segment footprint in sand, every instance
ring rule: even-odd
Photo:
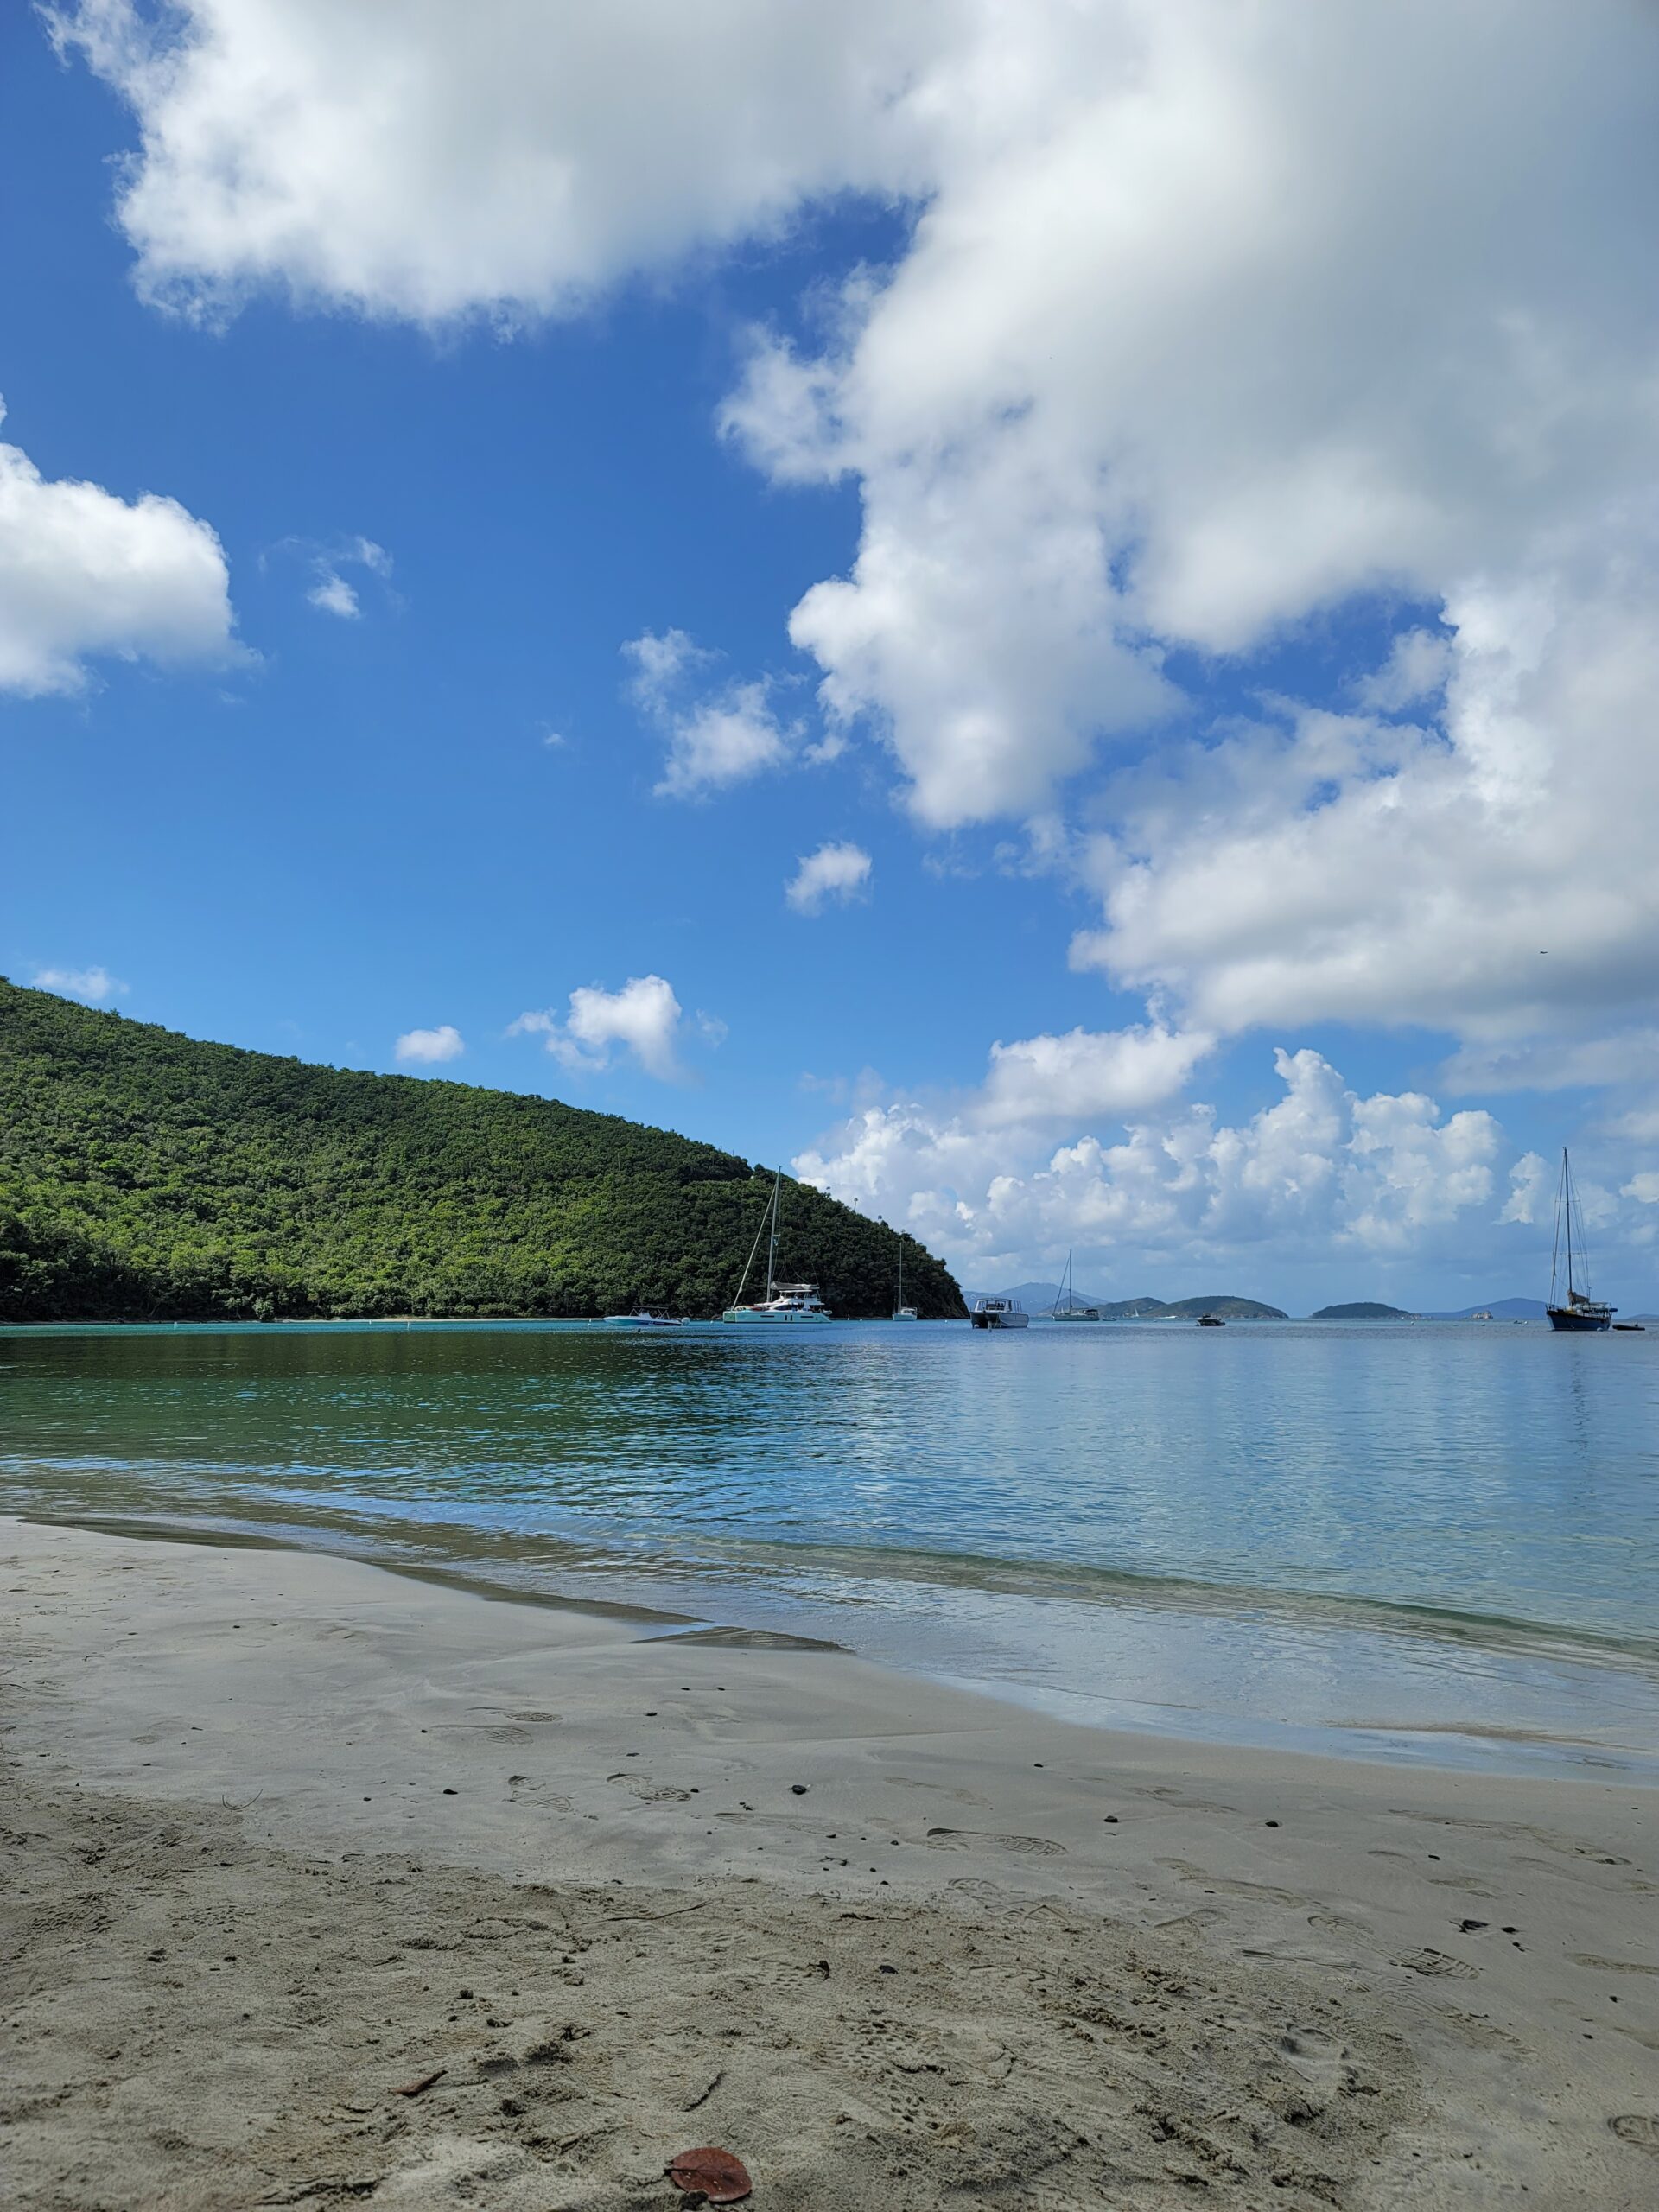
[[[1608,2126],[1618,2139],[1634,2147],[1659,2157],[1659,2119],[1650,2115],[1622,2114],[1609,2118]]]
[[[1426,1977],[1443,1977],[1459,1980],[1471,1980],[1478,1977],[1478,1969],[1467,1962],[1432,1948],[1425,1948],[1400,1955],[1393,1961],[1395,1965]]]
[[[607,1782],[619,1786],[645,1802],[687,1802],[690,1794],[688,1790],[671,1785],[657,1784],[647,1777],[618,1773],[607,1777]]]
[[[901,1777],[885,1777],[887,1786],[927,1791],[945,1796],[956,1802],[983,1808],[988,1808],[990,1801],[968,1789]]]
[[[499,1721],[460,1721],[456,1722],[435,1722],[431,1725],[433,1732],[476,1732],[493,1743],[524,1743],[531,1740],[528,1731],[522,1727]]]
[[[568,1813],[573,1809],[572,1799],[562,1794],[547,1792],[544,1785],[526,1776],[515,1774],[508,1777],[509,1796],[516,1802],[521,1797],[536,1797],[538,1811]]]
[[[1236,1814],[1238,1808],[1230,1803],[1192,1796],[1173,1785],[1146,1784],[1133,1787],[1132,1794],[1162,1801],[1185,1809]]]
[[[1349,1916],[1332,1912],[1314,1912],[1307,1916],[1309,1925],[1336,1934],[1365,1936],[1370,1933],[1369,1923]]]
[[[936,1827],[928,1829],[925,1840],[929,1847],[945,1849],[967,1849],[977,1845],[988,1845],[1022,1854],[1037,1856],[1065,1855],[1065,1847],[1050,1840],[1033,1836]]]
[[[1319,1967],[1328,1971],[1360,1972],[1360,1962],[1340,1951],[1308,1946],[1294,1947],[1287,1945],[1277,1947],[1244,1947],[1238,1955],[1247,1959],[1259,1959]]]
[[[1446,1828],[1458,1828],[1516,1840],[1527,1839],[1563,1856],[1577,1857],[1601,1866],[1628,1866],[1631,1862],[1626,1858],[1594,1852],[1591,1847],[1537,1824],[1497,1821],[1484,1821],[1471,1817],[1421,1813],[1401,1807],[1389,1809],[1398,1817]]]
[[[1448,2005],[1441,2017],[1464,2041],[1475,2048],[1500,2050],[1512,2056],[1523,2057],[1529,2055],[1529,2048],[1521,2039],[1490,2020],[1471,2015]]]
[[[819,1834],[823,1833],[817,1820],[811,1815],[757,1812],[746,1808],[741,1810],[724,1810],[716,1812],[715,1817],[719,1820],[743,1824],[753,1822],[765,1825],[770,1828],[791,1827]]]
[[[1573,1954],[1573,1962],[1589,1968],[1616,1974],[1631,1974],[1659,1976],[1659,1967],[1649,1964],[1615,1960],[1593,1954]]]
[[[1286,1904],[1305,1906],[1317,1901],[1304,1895],[1275,1886],[1217,1877],[1191,1862],[1173,1858],[1161,1858],[1155,1863],[1179,1873],[1184,1881],[1201,1884],[1220,1894],[1263,1900]]]

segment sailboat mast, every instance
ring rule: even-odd
[[[772,1206],[767,1268],[767,1303],[771,1304],[774,1296],[775,1265],[778,1238],[778,1220],[781,1178],[781,1169],[775,1171]]]

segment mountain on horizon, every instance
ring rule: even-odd
[[[1467,1319],[1489,1313],[1496,1320],[1541,1320],[1546,1317],[1547,1308],[1544,1300],[1522,1297],[1510,1297],[1484,1302],[1454,1311],[1429,1313],[1423,1315],[1425,1319]]]
[[[1288,1319],[1288,1315],[1275,1306],[1236,1294],[1198,1295],[1167,1302],[1146,1294],[1123,1300],[1113,1300],[1074,1289],[1071,1301],[1075,1306],[1096,1309],[1103,1319],[1114,1320],[1161,1318],[1193,1318],[1208,1312],[1224,1319]],[[1013,1299],[1023,1304],[1028,1313],[1039,1318],[1052,1309],[1062,1287],[1053,1282],[1029,1281],[996,1291],[969,1291],[966,1294],[970,1306],[976,1298],[992,1296]]]

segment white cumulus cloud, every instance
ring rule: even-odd
[[[900,1220],[971,1274],[1011,1277],[1071,1245],[1096,1251],[1126,1295],[1121,1267],[1261,1263],[1286,1255],[1390,1261],[1452,1253],[1471,1216],[1498,1232],[1496,1176],[1505,1144],[1498,1123],[1481,1110],[1445,1116],[1421,1093],[1356,1095],[1318,1052],[1275,1052],[1282,1096],[1244,1122],[1230,1126],[1207,1104],[1141,1108],[1101,1103],[1097,1117],[1128,1124],[1116,1141],[1090,1133],[1057,1145],[1036,1118],[1017,1127],[972,1097],[949,1112],[905,1101],[871,1106],[848,1120],[829,1142],[797,1158],[796,1173],[866,1211]]]
[[[451,1061],[461,1056],[465,1049],[463,1037],[453,1025],[445,1024],[432,1028],[411,1030],[400,1035],[396,1041],[395,1056],[401,1064],[435,1065]]]
[[[91,482],[47,479],[19,448],[0,442],[0,689],[31,695],[77,692],[88,682],[87,662],[105,656],[170,664],[224,661],[235,656],[226,563],[215,531],[171,499],[148,493],[129,501]]]
[[[60,1],[50,18],[138,118],[118,211],[149,294],[214,313],[256,286],[416,321],[572,312],[620,280],[784,226],[847,191],[874,195],[907,224],[891,258],[758,335],[720,423],[779,484],[845,481],[861,503],[858,543],[799,599],[789,634],[816,664],[832,745],[874,731],[921,824],[941,830],[1068,803],[1110,740],[1153,747],[1153,765],[1085,793],[1101,923],[1077,950],[1198,1033],[1327,1019],[1430,1025],[1483,1052],[1622,1035],[1649,999],[1658,937],[1659,296],[1650,267],[1659,150],[1659,12],[1630,0],[1527,10],[1510,0],[849,0],[836,9],[631,0],[587,10],[499,0],[487,36],[444,0]],[[703,792],[806,755],[766,683],[718,684],[690,643],[677,667],[638,666],[668,745],[663,791]],[[1397,610],[1395,645],[1334,674],[1348,715],[1266,709],[1252,728],[1203,729],[1181,684],[1258,653],[1352,604]]]
[[[1197,1064],[1211,1050],[1214,1039],[1203,1033],[1180,1033],[1152,1026],[1101,1033],[1078,1028],[1062,1035],[1040,1035],[991,1047],[989,1072],[970,1112],[976,1126],[988,1128],[1058,1122],[1076,1123],[1104,1116],[1116,1119],[1145,1110],[1181,1090]]]
[[[1218,1030],[1335,1019],[1446,1028],[1474,1040],[1473,1063],[1501,1083],[1500,1043],[1562,1034],[1649,1008],[1659,940],[1659,873],[1650,861],[1659,828],[1659,641],[1648,573],[1586,555],[1587,576],[1564,565],[1548,582],[1471,588],[1447,603],[1453,630],[1443,720],[1427,728],[1306,713],[1236,730],[1218,743],[1167,749],[1153,770],[1127,774],[1108,789],[1115,829],[1096,841],[1086,868],[1103,896],[1105,926],[1073,947],[1076,964],[1100,966],[1123,985],[1174,989],[1193,1020]],[[1608,1069],[1642,1055],[1640,1038],[1604,1053]],[[1550,1083],[1548,1052],[1532,1054],[1533,1078]]]
[[[359,619],[362,610],[358,589],[342,572],[353,565],[385,582],[390,579],[392,565],[390,555],[378,543],[359,536],[333,551],[318,551],[312,558],[313,583],[306,595],[310,606],[344,620]]]
[[[433,321],[480,308],[508,316],[573,310],[628,270],[666,265],[694,247],[779,229],[806,194],[856,185],[902,189],[915,167],[906,92],[917,57],[951,30],[918,9],[847,0],[833,10],[776,8],[770,0],[611,0],[597,8],[548,8],[543,0],[493,0],[486,30],[446,0],[181,0],[160,12],[133,0],[60,0],[48,19],[129,104],[140,121],[141,149],[124,179],[118,208],[147,293],[212,313],[266,284],[381,315]]]
[[[1246,652],[1287,622],[1358,592],[1405,593],[1433,601],[1536,564],[1557,531],[1592,525],[1653,476],[1659,437],[1653,378],[1659,306],[1645,281],[1659,39],[1652,16],[1611,0],[1536,22],[1465,0],[1389,10],[1141,0],[1084,8],[1038,0],[979,11],[969,41],[922,64],[931,198],[887,282],[859,280],[830,346],[816,355],[766,339],[724,421],[780,480],[849,473],[862,487],[865,535],[850,575],[815,587],[795,613],[795,639],[820,660],[831,710],[871,714],[887,732],[923,819],[943,824],[1024,806],[1085,760],[1094,735],[1152,714],[1164,647]],[[1425,642],[1378,676],[1377,704],[1433,677]]]
[[[873,866],[870,854],[850,842],[829,842],[801,859],[795,874],[785,885],[785,899],[796,912],[808,915],[817,914],[829,901],[845,903],[864,893],[870,883]]]
[[[600,1071],[610,1065],[616,1050],[626,1052],[646,1073],[663,1082],[683,1080],[677,1049],[683,1034],[683,1011],[669,982],[655,974],[628,978],[620,990],[608,991],[599,986],[581,986],[569,993],[568,1011],[563,1018],[548,1010],[525,1012],[511,1027],[509,1034],[541,1033],[547,1050],[566,1068],[575,1072]],[[724,1030],[709,1017],[698,1016],[698,1028],[706,1041],[717,1043]]]
[[[763,681],[703,683],[716,656],[698,645],[681,629],[645,633],[621,648],[634,670],[628,688],[636,703],[668,738],[664,772],[654,790],[661,796],[694,797],[737,783],[788,762],[797,753],[801,733],[798,725],[783,725],[773,707],[769,684]]]
[[[46,967],[35,973],[30,981],[35,988],[82,1000],[92,1004],[103,1004],[114,996],[128,995],[130,985],[113,976],[100,963],[84,969]]]

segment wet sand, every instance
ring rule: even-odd
[[[29,2208],[313,2206],[673,2207],[663,2164],[694,2143],[724,2143],[750,2166],[756,2207],[1237,2207],[1649,2206],[1659,2193],[1659,1982],[1654,1794],[1626,1783],[1457,1773],[1207,1747],[1081,1729],[825,1652],[594,1611],[504,1602],[327,1556],[157,1542],[1,1522],[4,1974],[0,1977],[0,2159],[13,2202]]]

